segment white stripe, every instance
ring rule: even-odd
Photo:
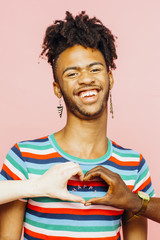
[[[34,201],[31,199],[29,199],[29,204],[31,204],[31,205],[40,207],[45,208],[55,208],[55,209],[59,208],[76,209],[86,209],[84,210],[90,209],[107,210],[117,211],[118,212],[123,210],[121,209],[115,208],[110,206],[100,205],[95,205],[85,206],[81,203],[65,202],[48,202],[46,203],[42,202],[38,202]]]
[[[149,171],[146,176],[139,182],[134,186],[133,191],[137,190],[150,176]]]
[[[124,180],[125,184],[128,185],[134,186],[135,180]]]
[[[36,179],[40,177],[42,175],[36,174],[34,174],[28,173],[29,179]]]
[[[23,172],[21,172],[16,168],[6,159],[5,161],[5,165],[16,175],[22,180],[26,179],[26,177],[21,173]]]
[[[55,152],[53,148],[42,150],[33,149],[29,148],[20,148],[21,152],[32,153],[33,154],[44,155],[56,152],[56,150]]]
[[[24,227],[36,233],[44,234],[50,236],[62,236],[67,237],[84,238],[96,238],[107,237],[116,236],[120,229],[120,227],[115,230],[116,231],[96,232],[77,232],[63,231],[59,231],[49,230],[41,228],[36,227],[31,225],[27,223],[24,223]]]
[[[122,157],[116,154],[117,153],[112,153],[112,156],[119,160],[119,161],[126,162],[139,162],[140,159],[137,157]]]

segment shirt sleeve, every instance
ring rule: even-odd
[[[2,169],[0,175],[0,180],[23,180],[28,179],[28,174],[26,165],[24,161],[21,153],[18,144],[15,144],[9,151],[3,164]]]
[[[135,193],[139,192],[137,191],[141,191],[145,192],[151,197],[155,196],[155,192],[153,188],[150,175],[148,166],[146,161],[140,153],[140,160],[138,168],[138,171],[134,186],[133,191]]]

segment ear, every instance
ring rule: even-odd
[[[113,75],[111,70],[108,71],[109,83],[109,89],[111,90],[114,84],[114,80]]]
[[[63,97],[62,96],[62,94],[58,83],[54,81],[53,83],[53,87],[55,95],[59,98]]]

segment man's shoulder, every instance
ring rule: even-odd
[[[33,139],[27,140],[23,140],[16,143],[12,148],[16,148],[20,150],[20,151],[24,149],[45,149],[49,147],[50,146],[50,142],[48,138],[48,135],[46,135],[46,136]]]
[[[25,145],[29,144],[33,144],[36,143],[34,144],[38,143],[36,144],[46,142],[48,141],[48,135],[46,135],[46,136],[33,139],[27,140],[29,139],[20,141],[16,144],[20,145],[27,144]]]
[[[121,156],[132,157],[140,158],[141,154],[134,150],[128,147],[124,147],[123,145],[123,147],[120,145],[116,143],[118,142],[112,141],[112,145],[113,151],[112,149],[113,153],[114,153]]]

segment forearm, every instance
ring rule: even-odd
[[[145,212],[144,214],[143,212],[143,216],[148,218],[152,220],[160,223],[160,198],[151,198],[147,206],[147,208]]]
[[[150,200],[147,206],[147,207],[146,211],[141,215],[152,220],[160,223],[160,198],[150,198]],[[142,205],[142,201],[138,196],[137,194],[132,194],[132,197],[130,201],[129,200],[130,204],[130,207],[131,208],[125,209],[130,211],[134,214],[136,214],[140,209]]]
[[[131,221],[127,222],[123,222],[123,239],[126,240],[136,240],[134,239],[143,240],[147,240],[147,219],[143,217],[140,216],[136,218]],[[125,218],[126,216],[127,218],[127,213],[128,215],[129,218],[130,213],[128,213],[127,212]]]
[[[1,204],[12,201],[22,198],[43,197],[57,198],[63,200],[73,201],[80,202],[84,204],[85,200],[81,197],[70,193],[67,189],[67,183],[69,179],[73,176],[78,175],[80,180],[83,181],[83,173],[78,163],[68,162],[67,163],[57,164],[53,166],[46,172],[42,175],[34,179],[26,180],[17,180],[19,181],[14,180],[0,181],[0,204]]]
[[[18,180],[14,181],[12,180],[9,180],[5,181],[0,181],[0,204],[3,204],[12,201],[22,198],[27,198],[44,196],[45,194],[46,193],[42,193],[40,188],[39,188],[37,183],[36,180]]]

